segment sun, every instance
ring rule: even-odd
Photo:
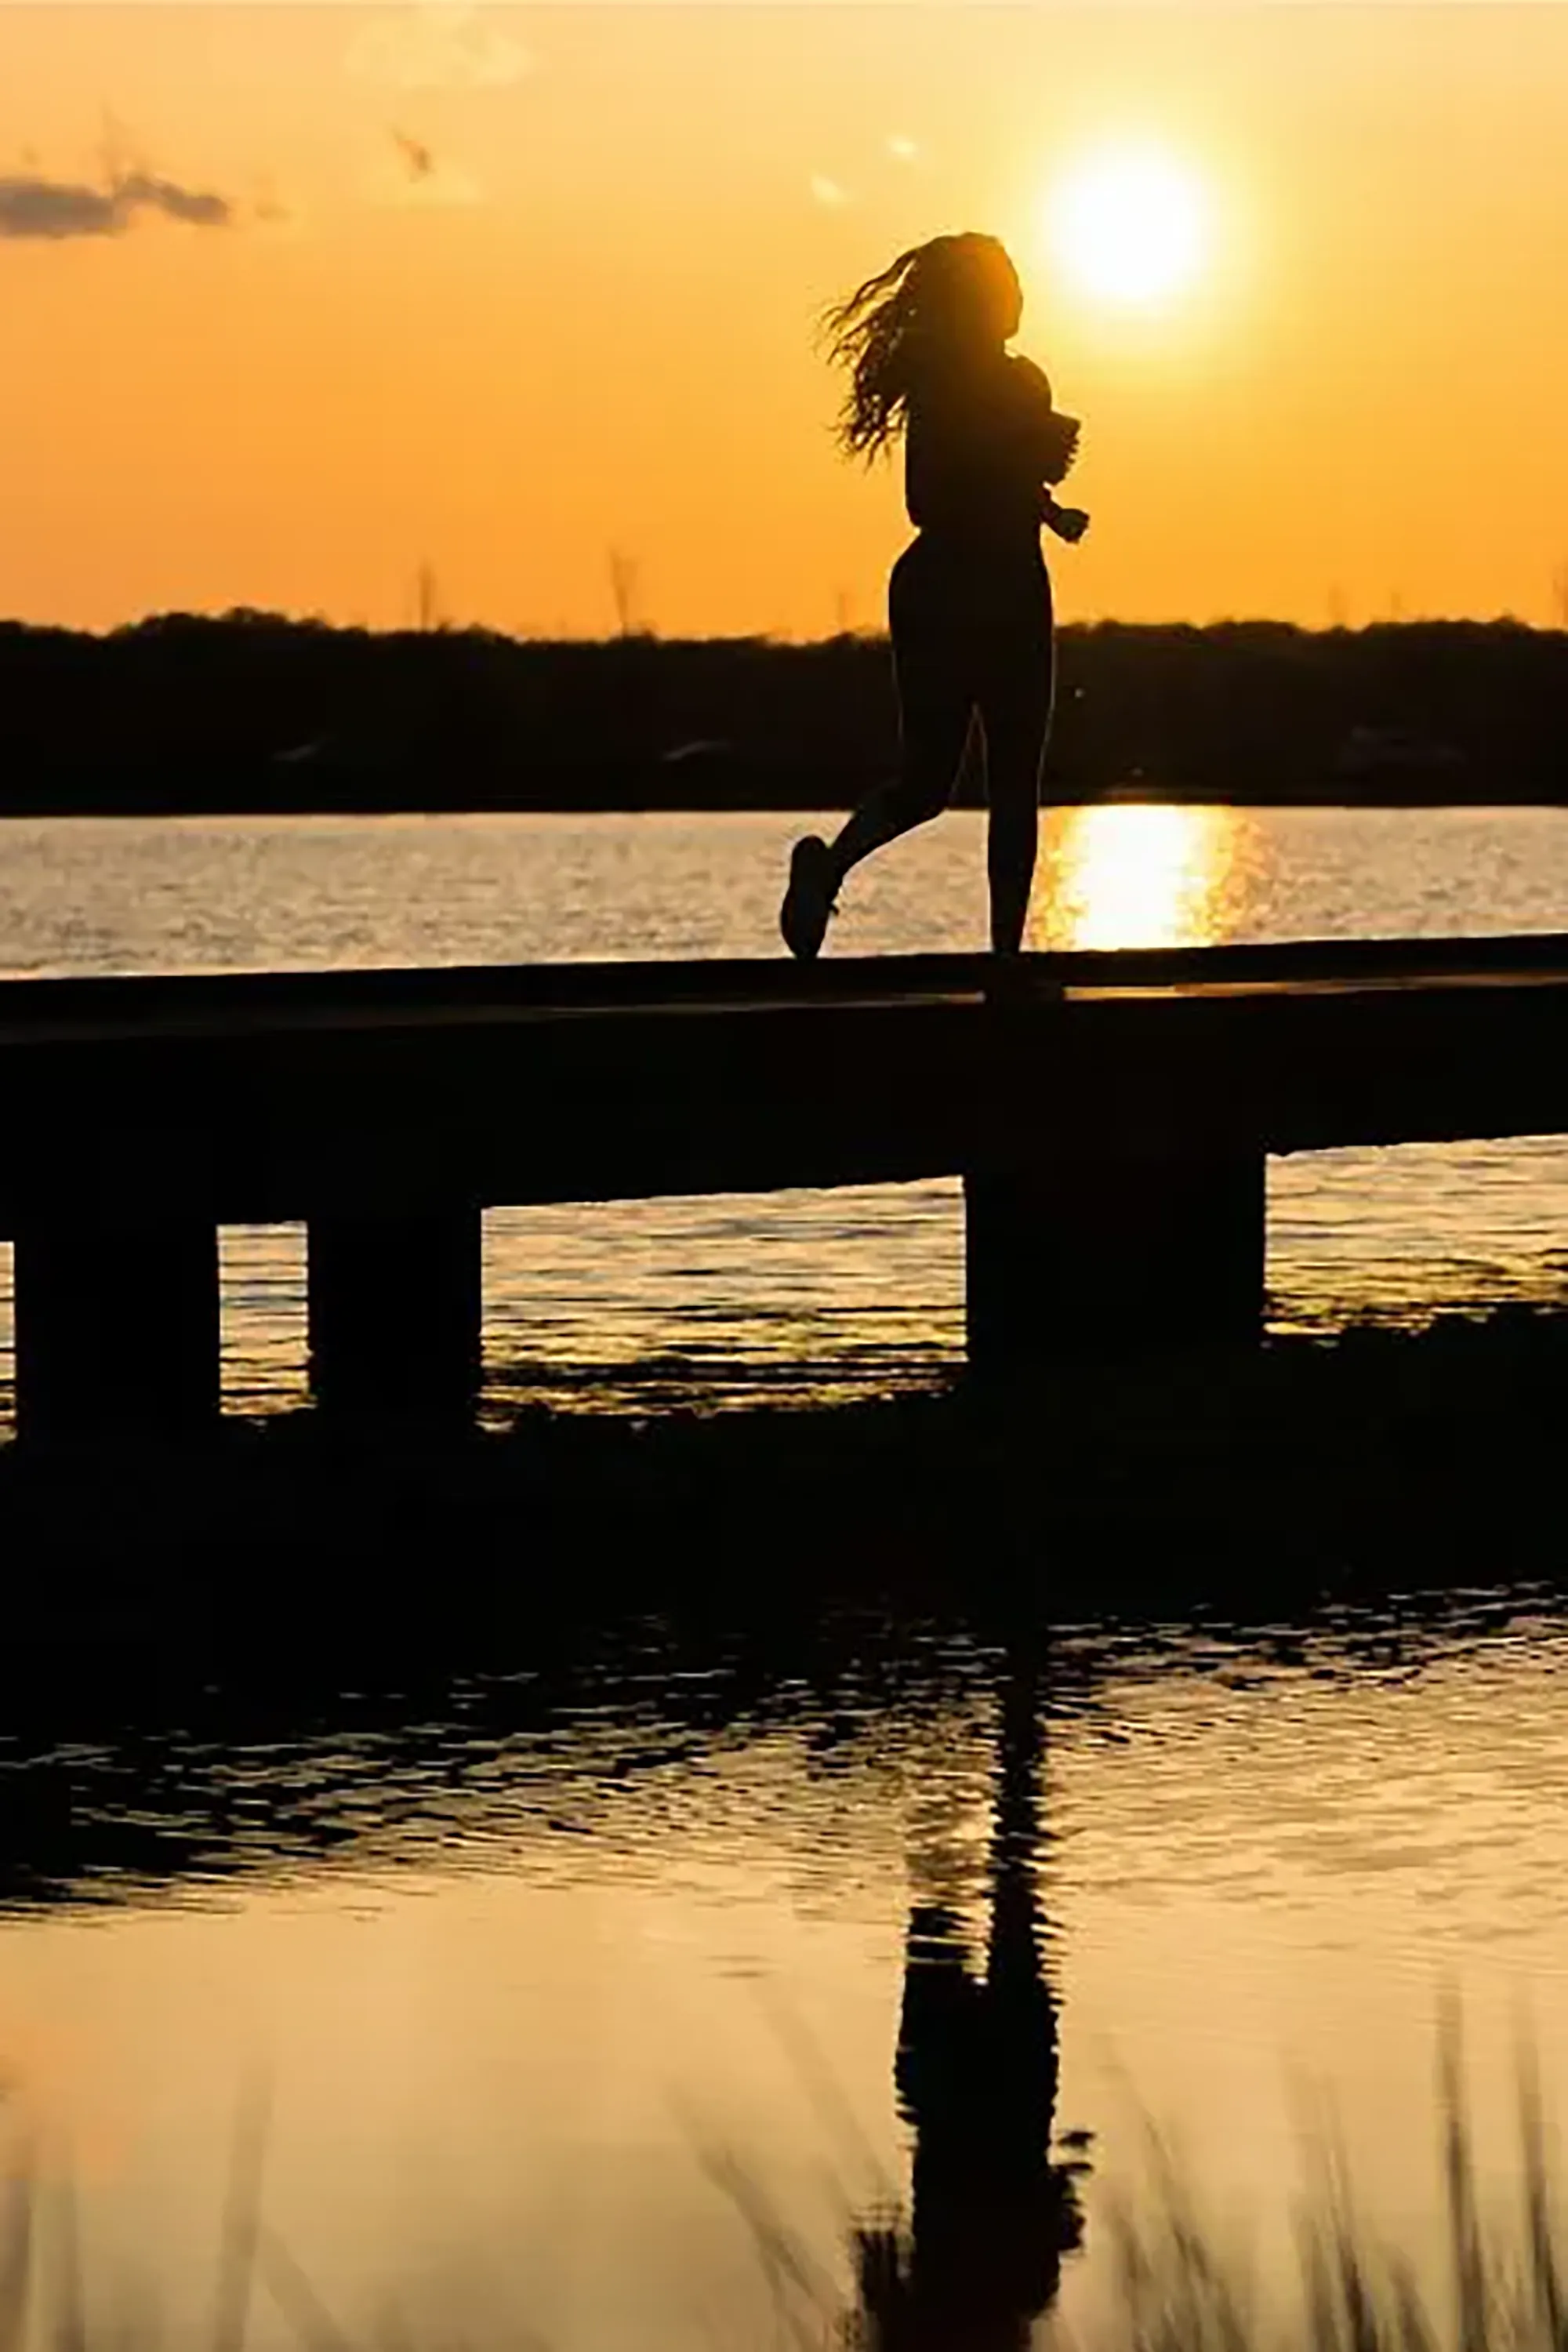
[[[1128,308],[1156,308],[1184,293],[1200,274],[1208,257],[1211,236],[1208,202],[1199,175],[1178,158],[1142,144],[1098,151],[1068,169],[1047,198],[1045,227],[1058,264],[1082,290],[1102,301]]]

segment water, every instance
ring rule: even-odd
[[[772,953],[784,855],[800,818],[740,815],[5,822],[0,828],[0,971],[81,971]],[[487,1410],[500,1415],[523,1399],[587,1405],[843,1395],[940,1377],[956,1363],[963,1339],[958,1187],[936,1185],[493,1213],[486,1223]],[[1556,929],[1568,923],[1568,813],[1529,810],[1363,812],[1116,806],[1053,814],[1047,824],[1033,942],[1093,946],[1317,936]],[[1270,1167],[1269,1287],[1277,1328],[1331,1328],[1360,1315],[1415,1323],[1441,1308],[1562,1295],[1568,1238],[1568,1153],[1559,1139],[1320,1154]],[[981,946],[986,934],[980,816],[955,812],[855,876],[831,945],[853,952]],[[303,1397],[303,1234],[298,1228],[229,1230],[224,1236],[226,1392],[236,1410],[276,1410]],[[0,1350],[9,1348],[9,1294],[0,1297]],[[7,1355],[0,1359],[0,1411],[9,1397]]]
[[[238,2114],[265,2095],[264,2239],[251,2340],[280,2347],[300,2334],[300,2276],[349,2341],[546,2343],[564,2352],[831,2340],[820,2313],[851,2294],[850,2231],[907,2204],[914,2133],[894,2097],[893,2069],[912,1906],[943,1906],[952,1945],[982,1965],[993,1889],[993,1806],[1001,1770],[1011,1775],[1011,1889],[1028,1892],[1061,2054],[1055,2126],[1094,2134],[1079,2247],[1063,2263],[1058,2310],[1085,2340],[1111,2293],[1110,2210],[1145,2177],[1145,2120],[1170,2132],[1198,2207],[1223,2231],[1254,2223],[1272,2276],[1303,2168],[1299,2128],[1314,2098],[1335,2116],[1368,2212],[1434,2273],[1444,2235],[1431,2096],[1436,2015],[1447,1986],[1464,1997],[1487,2196],[1510,2174],[1510,2062],[1517,2013],[1531,2014],[1549,2104],[1568,2116],[1568,1833],[1555,1793],[1568,1767],[1568,1623],[1556,1603],[1523,1591],[1268,1633],[1078,1627],[1058,1636],[1031,1718],[1012,1663],[954,1625],[774,1632],[765,1664],[746,1645],[637,1631],[576,1660],[289,1713],[281,1700],[248,1726],[218,1693],[118,1731],[100,1726],[0,1744],[9,1829],[0,1919],[0,2042],[14,2085],[0,2124],[30,2138],[46,2181],[73,2177],[90,2318],[99,2331],[155,2317],[163,2342],[210,2342],[217,2247]],[[817,2279],[814,2333],[786,2338],[759,2231],[760,2211]],[[1010,2332],[942,2336],[952,2347],[1026,2340],[1023,2305]],[[1015,2017],[1009,2065],[1024,2070],[1031,2042]],[[59,2245],[59,2207],[47,2205],[44,2253]]]
[[[237,2144],[260,2148],[263,2218],[247,2345],[534,2346],[580,2352],[830,2341],[829,2310],[852,2293],[852,2231],[907,2204],[919,2139],[928,2248],[942,2228],[940,2116],[900,2110],[893,2075],[911,1912],[944,1914],[945,1948],[981,1965],[998,1889],[1019,1981],[1002,2060],[1026,2084],[1052,2000],[1061,2067],[1051,2122],[1095,2135],[1056,2308],[1086,2343],[1111,2296],[1110,2212],[1145,2178],[1143,2118],[1170,2131],[1200,2207],[1222,2228],[1257,2224],[1266,2279],[1279,2277],[1305,2103],[1332,2109],[1370,2214],[1436,2274],[1444,2232],[1430,2097],[1436,2019],[1447,1987],[1465,2000],[1484,2182],[1510,2172],[1510,2049],[1529,2015],[1551,2107],[1568,2118],[1567,1612],[1542,1591],[1489,1592],[1246,1633],[1198,1623],[1063,1628],[1039,1687],[963,1622],[774,1625],[763,1656],[738,1633],[610,1628],[578,1655],[495,1657],[488,1674],[312,1700],[276,1688],[264,1709],[220,1687],[161,1699],[129,1685],[110,1720],[79,1698],[0,1730],[0,2124],[41,2184],[35,2342],[85,2281],[87,2333],[213,2345],[224,2203]],[[7,824],[0,869],[0,965],[31,971],[768,950],[787,820],[741,818]],[[489,1401],[836,1392],[941,1373],[957,1350],[960,1266],[952,1189],[497,1214],[488,1234]],[[1568,898],[1568,818],[1551,813],[1370,814],[1108,809],[1052,820],[1040,943],[1558,927]],[[1551,1141],[1304,1160],[1272,1171],[1270,1281],[1279,1324],[1552,1292],[1568,1184],[1562,1146]],[[844,948],[978,945],[984,927],[977,821],[956,816],[868,872],[836,930]],[[225,1235],[230,1401],[269,1408],[298,1393],[302,1342],[297,1234]],[[1001,2326],[977,2319],[957,2341],[1023,2345],[1051,2265]],[[1035,2221],[1066,2202],[1037,2178]],[[809,2312],[779,2249],[816,2284]]]

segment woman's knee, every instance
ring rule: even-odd
[[[901,814],[910,827],[931,821],[944,811],[950,801],[956,774],[957,761],[949,770],[922,763],[907,764],[894,789]]]
[[[911,823],[930,821],[948,806],[968,746],[973,719],[972,707],[961,692],[955,691],[904,702],[900,713],[901,759],[897,789]]]

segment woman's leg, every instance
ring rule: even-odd
[[[1022,948],[1037,851],[1039,776],[1051,723],[1054,686],[1054,656],[1048,588],[1020,616],[998,627],[979,701],[985,738],[989,812],[987,854],[993,950],[1001,956],[1016,956]]]
[[[972,719],[972,704],[955,697],[921,698],[914,707],[900,694],[901,761],[897,774],[876,786],[858,805],[830,845],[838,878],[876,850],[941,814],[947,805],[962,761]]]
[[[889,587],[889,621],[900,713],[900,762],[899,773],[875,788],[857,808],[830,846],[837,880],[874,851],[936,815],[947,805],[963,758],[973,713],[974,695],[963,625],[963,587],[916,544],[896,564]]]

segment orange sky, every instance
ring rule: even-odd
[[[1553,578],[1568,561],[1568,9],[1509,5],[1238,7],[663,6],[80,5],[0,7],[0,226],[7,185],[92,186],[138,169],[230,201],[231,226],[188,226],[132,204],[121,235],[0,236],[0,612],[101,626],[155,609],[258,605],[388,625],[411,614],[416,566],[429,557],[449,616],[513,629],[607,630],[612,545],[635,560],[638,618],[666,632],[827,633],[840,617],[879,625],[885,572],[903,530],[896,475],[841,464],[827,439],[836,394],[810,339],[816,307],[908,243],[948,226],[993,226],[1015,247],[1031,299],[1021,339],[1087,424],[1074,492],[1095,514],[1089,541],[1055,561],[1064,616],[1558,614]],[[1040,225],[1053,179],[1107,137],[1149,139],[1184,159],[1208,189],[1215,243],[1198,286],[1158,315],[1129,317],[1060,282]]]

